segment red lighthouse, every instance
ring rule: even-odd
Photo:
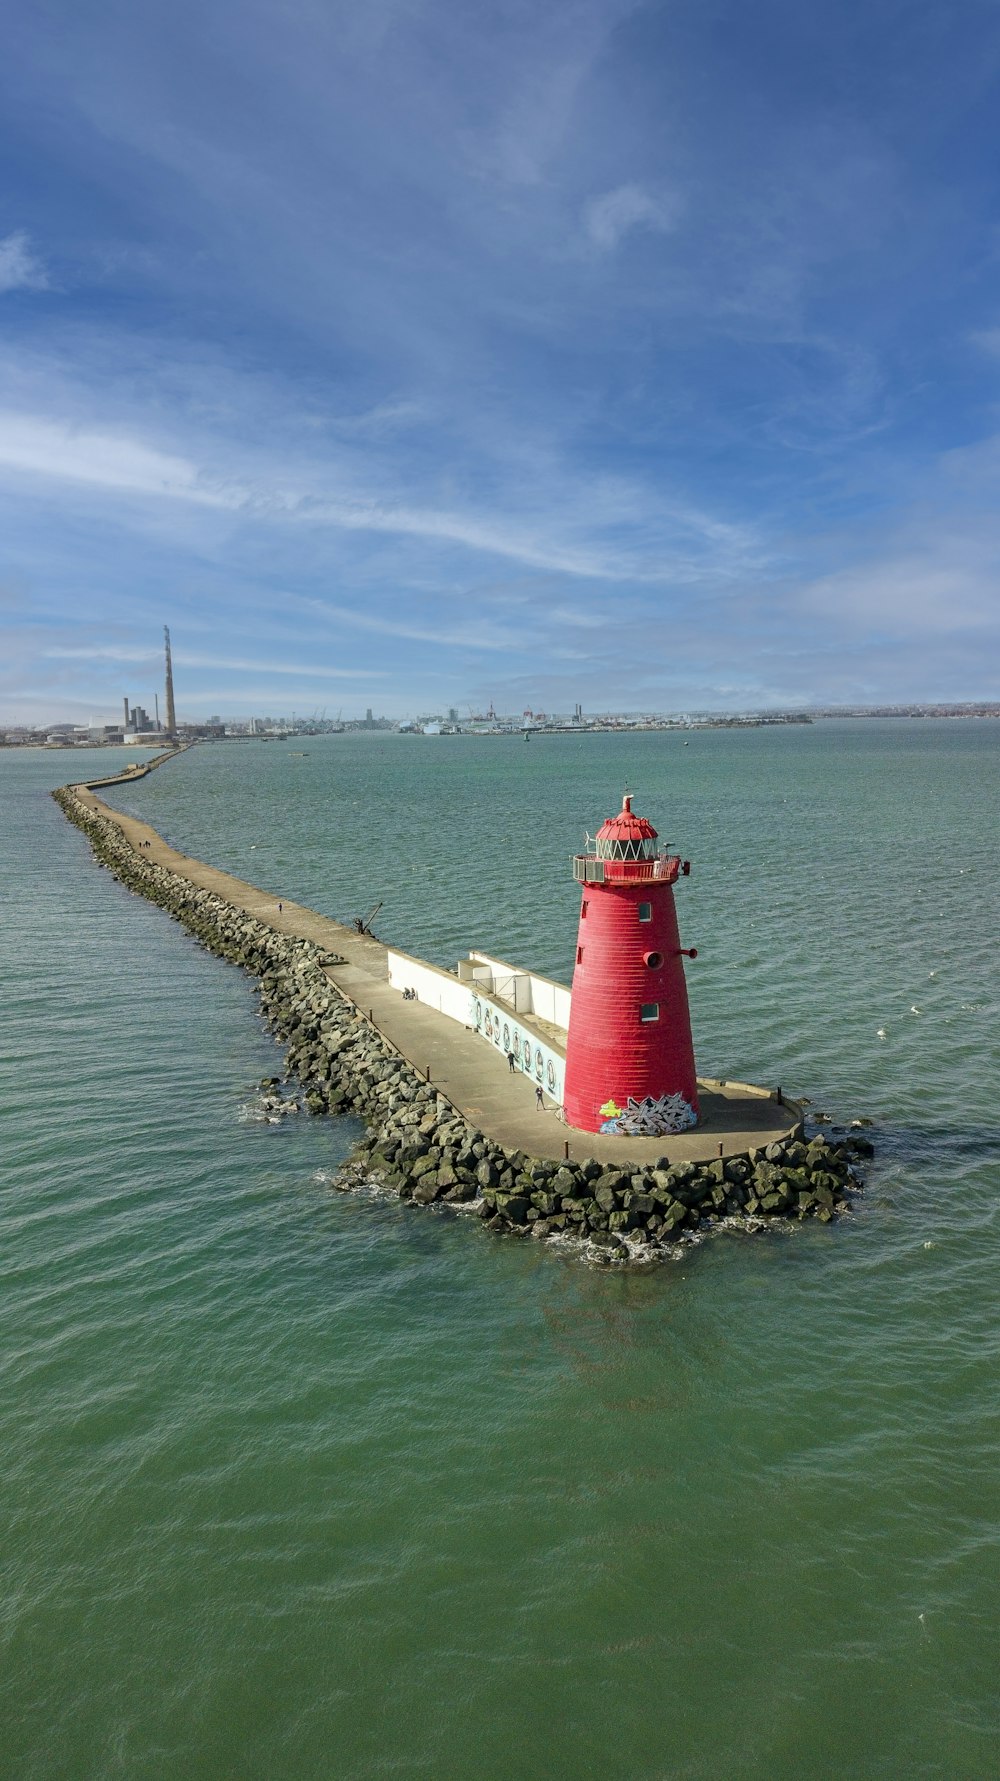
[[[596,837],[595,852],[576,856],[573,874],[583,887],[566,1054],[564,1108],[567,1124],[583,1130],[648,1135],[681,1131],[697,1122],[697,1085],[682,952],[672,886],[688,863],[657,849],[657,832],[647,820],[634,814],[627,793],[620,813],[603,824]]]

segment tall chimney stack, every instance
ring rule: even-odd
[[[129,710],[129,702],[127,696],[123,700],[124,706],[124,729],[126,733],[129,728],[130,717]]]
[[[170,639],[169,630],[165,625],[164,629],[165,645],[165,657],[166,679],[165,683],[166,699],[166,731],[172,738],[176,733],[176,727]]]

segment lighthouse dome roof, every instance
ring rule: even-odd
[[[631,806],[631,796],[625,793],[621,811],[602,825],[596,836],[596,856],[601,861],[629,861],[650,860],[655,856],[657,833],[648,820],[633,813]]]
[[[637,815],[632,811],[632,796],[626,793],[623,798],[622,809],[617,815],[606,820],[598,831],[596,839],[600,841],[630,841],[653,840],[657,839],[657,832],[648,819]]]

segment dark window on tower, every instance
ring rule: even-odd
[[[652,905],[648,902],[643,902],[638,905],[638,918],[640,922],[649,922],[652,918]]]
[[[581,944],[577,948],[576,961],[578,965],[582,961],[583,955],[583,948]]]
[[[581,919],[586,918],[588,909],[588,903],[587,899],[582,900],[581,913]]]
[[[641,1004],[641,1022],[646,1023],[654,1022],[658,1021],[659,1013],[659,1003]]]

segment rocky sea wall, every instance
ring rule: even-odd
[[[86,834],[96,858],[128,888],[163,908],[207,948],[259,979],[262,1015],[286,1047],[286,1070],[300,1084],[310,1113],[354,1113],[368,1130],[338,1185],[374,1178],[412,1203],[449,1205],[476,1213],[490,1230],[585,1243],[590,1254],[610,1260],[649,1259],[724,1218],[747,1224],[812,1217],[826,1223],[847,1210],[862,1185],[855,1163],[873,1150],[869,1140],[854,1133],[839,1143],[819,1134],[807,1142],[791,1138],[741,1156],[699,1164],[662,1159],[656,1167],[606,1166],[594,1160],[558,1162],[507,1151],[478,1130],[405,1060],[323,970],[330,956],[310,941],[289,937],[173,871],[140,856],[112,818],[88,810],[71,786],[52,793],[67,817]]]

